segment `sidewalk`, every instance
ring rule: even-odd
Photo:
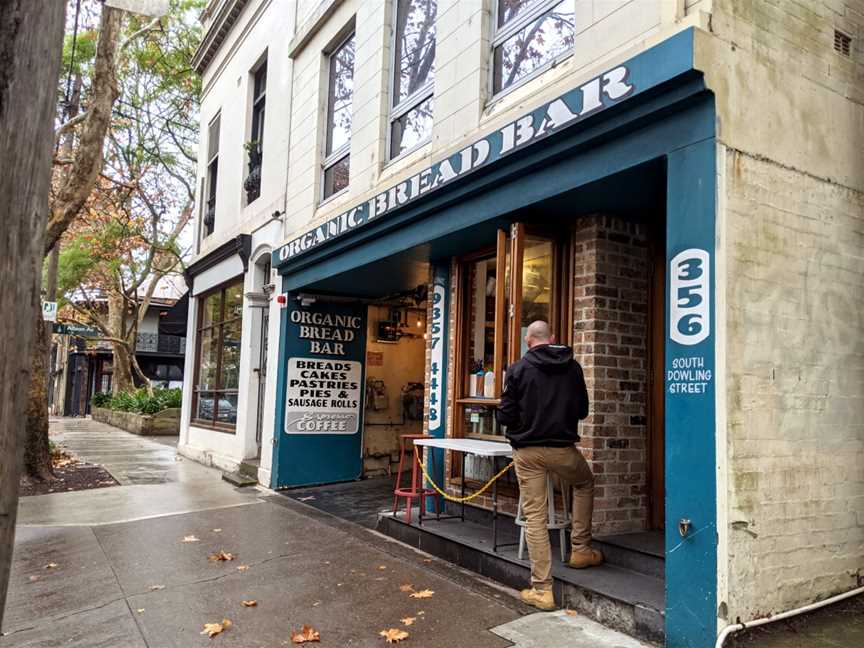
[[[380,631],[396,627],[410,634],[402,645],[429,648],[442,646],[503,647],[639,648],[644,645],[578,615],[532,613],[509,591],[355,524],[338,519],[297,502],[253,488],[238,490],[221,480],[219,472],[187,461],[176,461],[170,441],[138,437],[86,420],[51,422],[71,450],[103,465],[124,484],[114,488],[30,497],[21,503],[2,648],[41,646],[186,648],[196,646],[291,646],[291,632],[308,623],[321,633],[321,647],[384,646]],[[233,625],[212,640],[200,634],[205,624],[228,618]],[[232,561],[213,561],[208,557],[219,550],[234,554]],[[256,600],[255,607],[243,607],[243,600]],[[410,594],[427,590],[433,593],[417,598]]]

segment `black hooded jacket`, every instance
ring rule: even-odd
[[[532,347],[523,358],[508,368],[505,385],[497,415],[498,423],[507,427],[506,436],[514,448],[533,446],[566,447],[579,441],[578,421],[588,416],[589,400],[581,366],[573,357],[572,348],[561,345],[546,344]]]

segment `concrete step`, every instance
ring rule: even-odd
[[[258,477],[258,472],[260,460],[256,458],[257,459],[246,459],[241,462],[238,471],[240,474],[257,481]]]
[[[239,472],[222,472],[222,479],[238,487],[256,486],[258,482],[256,478],[251,478],[242,474]]]
[[[590,569],[574,570],[563,565],[557,547],[553,547],[553,573],[556,601],[563,607],[573,608],[606,625],[639,638],[662,643],[665,635],[664,624],[665,595],[663,579],[610,563]],[[492,551],[491,525],[467,518],[464,522],[457,519],[435,521],[434,516],[425,518],[422,526],[418,525],[416,508],[410,524],[405,523],[403,512],[393,515],[388,512],[380,514],[377,529],[384,534],[516,589],[526,588],[530,580],[530,565],[527,559],[519,560],[516,544],[509,544]],[[499,543],[516,543],[518,535],[504,523],[499,531]]]
[[[627,569],[659,578],[663,578],[665,573],[664,544],[663,534],[659,531],[600,537],[594,538],[593,545],[604,553],[606,562]]]

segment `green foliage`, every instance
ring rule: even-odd
[[[112,397],[104,406],[114,410],[140,413],[145,414],[154,414],[168,408],[180,408],[182,401],[182,391],[178,389],[155,389],[152,395],[148,394],[147,389],[141,388],[131,392],[122,392]],[[93,397],[95,406],[95,401],[97,394]]]
[[[91,399],[91,403],[93,407],[100,407],[100,408],[108,406],[111,401],[112,397],[109,393],[101,392],[96,392]]]

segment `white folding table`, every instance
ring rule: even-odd
[[[420,438],[412,440],[416,446],[435,448],[459,452],[461,456],[462,477],[461,482],[461,497],[465,498],[465,454],[469,453],[474,455],[492,458],[494,467],[494,459],[498,457],[512,457],[512,449],[509,443],[474,439],[440,438]],[[492,503],[492,540],[493,552],[497,551],[497,521],[498,513],[497,490],[497,479],[492,485],[491,495]],[[464,523],[465,515],[465,504],[464,499],[461,503],[461,512],[459,516],[440,516],[436,519],[445,519],[460,518]],[[419,524],[422,525],[423,520],[424,506],[420,505]]]

